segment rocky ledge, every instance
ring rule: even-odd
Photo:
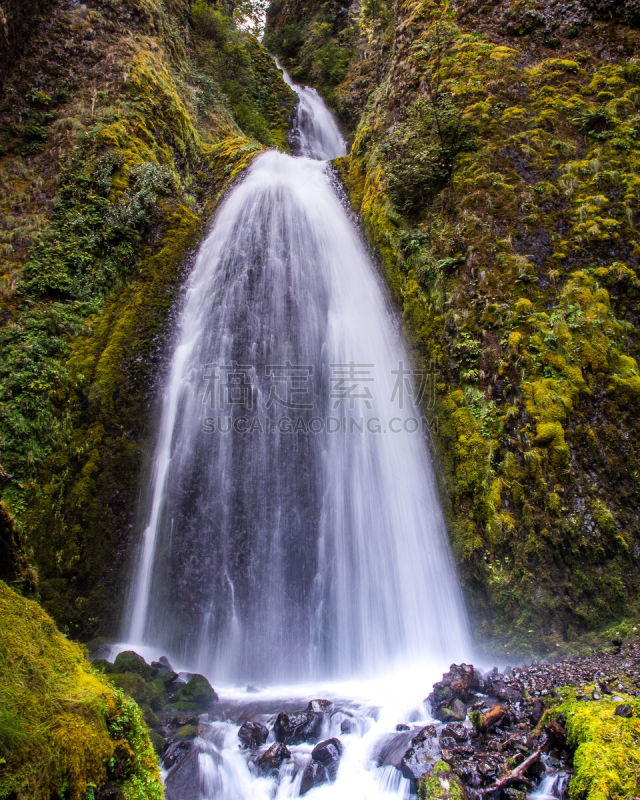
[[[381,763],[395,763],[415,785],[420,798],[436,798],[456,786],[460,797],[522,800],[547,777],[547,787],[553,796],[562,796],[572,775],[570,797],[635,798],[640,789],[640,643],[615,640],[610,647],[594,651],[591,655],[552,663],[535,663],[499,671],[495,669],[484,675],[471,665],[454,665],[434,687],[427,700],[436,723],[411,734],[410,747],[394,762],[402,749],[387,741],[387,751],[395,752],[395,756],[382,755]]]

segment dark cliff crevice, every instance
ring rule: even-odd
[[[0,88],[8,74],[19,62],[24,49],[35,28],[39,25],[40,17],[52,7],[56,0],[4,0],[0,5]]]

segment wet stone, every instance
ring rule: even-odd
[[[259,769],[265,774],[270,774],[279,770],[283,762],[291,757],[291,754],[287,747],[281,743],[275,742],[259,757],[256,763]]]
[[[238,736],[244,748],[255,749],[263,745],[266,741],[268,737],[269,731],[265,725],[255,721],[247,721],[239,728]]]

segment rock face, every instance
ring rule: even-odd
[[[639,0],[474,0],[352,3],[347,19],[336,5],[280,0],[270,18],[269,41],[292,73],[303,75],[321,89],[350,129],[354,145],[339,169],[370,241],[379,249],[387,279],[424,359],[439,352],[441,379],[435,413],[446,422],[435,437],[451,502],[451,534],[482,636],[495,636],[506,654],[553,651],[565,637],[605,627],[638,607],[640,523],[636,510],[634,476],[640,473],[640,419],[634,410],[640,396],[640,330],[638,326],[640,243],[635,217],[634,180],[640,166],[640,142],[628,132],[638,86]],[[605,179],[580,172],[579,164],[598,163],[598,176],[615,172],[622,194],[593,185]],[[620,371],[620,364],[613,352],[633,366],[633,386]],[[517,214],[528,202],[536,186],[536,214]],[[584,328],[576,327],[571,307],[578,296]],[[440,123],[444,102],[448,119],[458,121],[447,133]],[[348,68],[326,70],[328,52]],[[605,327],[597,331],[585,321],[600,313]],[[557,340],[557,320],[566,325],[563,341]],[[486,247],[490,236],[501,242],[500,251]],[[471,402],[467,382],[472,374],[476,382]],[[535,294],[519,285],[523,279],[536,287]],[[550,156],[551,139],[562,152]],[[580,112],[568,112],[580,96]]]
[[[30,34],[34,27],[34,20],[49,7],[54,4],[54,0],[5,0],[0,7],[0,88],[5,77],[16,64],[21,52],[26,45]]]

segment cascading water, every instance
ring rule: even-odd
[[[441,666],[469,654],[465,613],[448,545],[417,401],[419,391],[432,391],[433,376],[414,372],[374,267],[326,162],[347,150],[331,114],[315,91],[292,85],[300,98],[291,147],[301,158],[272,151],[259,156],[219,209],[187,284],[176,341],[164,390],[152,472],[142,501],[143,537],[132,592],[127,640],[141,648],[150,647],[210,676],[217,686],[367,678],[409,665],[437,664],[431,673],[419,666],[420,681],[408,695],[424,696]],[[369,775],[371,744],[391,717],[367,707],[346,751],[332,797],[398,797],[408,791],[408,782],[386,768]],[[255,777],[219,731],[215,744],[202,740],[200,760],[202,798],[273,797],[273,781]],[[283,766],[277,797],[297,796],[300,775]],[[354,778],[376,789],[355,792]],[[392,703],[391,716],[398,721],[399,706]],[[384,696],[386,684],[373,683]]]

